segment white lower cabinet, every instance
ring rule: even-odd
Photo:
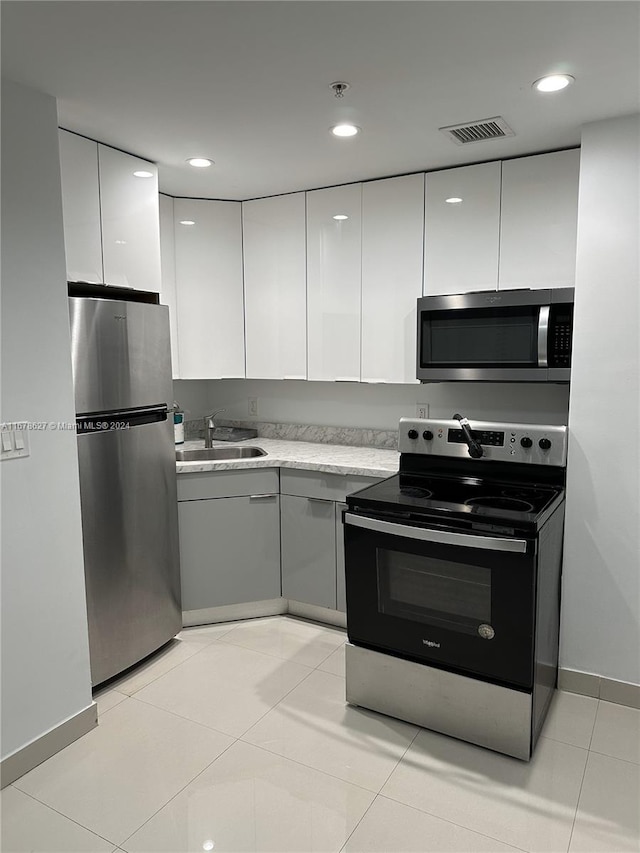
[[[281,495],[282,597],[327,608],[336,609],[335,509],[333,501],[321,498]]]
[[[213,472],[178,477],[180,551],[183,612],[278,598],[281,594],[278,472],[274,469],[261,472]],[[238,490],[252,493],[238,495]]]

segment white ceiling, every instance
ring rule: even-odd
[[[37,2],[3,0],[2,5],[2,74],[57,96],[61,125],[159,163],[161,190],[176,195],[241,199],[579,145],[581,124],[639,110],[640,3],[604,2],[429,1],[309,0],[230,0],[172,0]],[[437,130],[439,126],[502,115],[517,133],[513,138],[458,147]],[[543,96],[530,88],[535,79],[554,70],[573,74],[577,82],[564,92]],[[360,137],[339,141],[327,128],[346,119],[363,127]],[[215,159],[214,168],[195,171],[184,159],[197,155]],[[328,86],[334,80],[346,80],[352,85],[343,100],[336,100]]]

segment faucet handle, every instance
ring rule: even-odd
[[[214,418],[218,415],[228,410],[225,409],[227,408],[222,408],[215,410],[211,415],[205,416],[205,420],[209,420],[213,423]]]

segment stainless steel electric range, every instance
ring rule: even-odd
[[[457,414],[454,420],[401,419],[399,433],[400,473],[348,497],[344,515],[348,637],[346,681],[347,701],[523,759],[530,758],[556,687],[567,427],[468,421]]]

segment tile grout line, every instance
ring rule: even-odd
[[[404,806],[457,827],[466,831],[479,835],[503,845],[518,850],[523,851],[523,853],[532,853],[530,851],[517,845],[492,836],[466,825],[457,823],[441,815],[418,806],[411,805],[388,794],[380,794],[379,796],[399,805]],[[566,853],[566,851],[557,851],[557,853]]]
[[[6,787],[10,788],[14,788],[26,796],[48,809],[81,828],[104,841],[115,846],[117,848],[118,844],[111,839],[105,837],[94,830],[80,823],[79,821],[60,811],[51,805],[42,801],[32,794],[16,786],[15,782]]]
[[[584,768],[581,780],[572,823],[567,850],[570,851],[578,813],[585,778],[589,761],[590,750],[587,750],[587,754]],[[595,727],[595,718],[594,720],[594,729]]]
[[[344,850],[350,839],[356,831],[374,804],[382,794],[380,793],[388,781],[390,777],[403,759],[419,734],[421,730],[419,727],[415,734],[406,748],[383,782],[378,791],[374,796],[372,801],[354,828],[345,841],[341,849],[340,853]]]
[[[239,740],[236,737],[227,747],[199,772],[166,801],[162,805],[128,836],[120,843],[119,847],[125,844],[164,808],[170,804],[173,800],[206,771],[234,745]]]
[[[474,834],[506,846],[515,850],[522,851],[522,853],[530,853],[530,851],[515,844],[503,840],[487,834],[479,830],[458,823],[435,813],[427,811],[417,806],[411,805],[387,795],[381,793],[378,796],[396,804],[444,822],[470,833]]]
[[[212,643],[204,644],[197,644],[203,646],[187,658],[175,664],[164,672],[159,674],[133,692],[124,694],[129,698],[133,698],[134,695],[143,689],[149,686],[160,678],[177,668],[199,654],[215,642],[217,641],[217,637]],[[123,694],[123,691],[118,689],[118,688],[114,683],[113,689]],[[182,640],[178,642],[188,642],[183,640]]]

